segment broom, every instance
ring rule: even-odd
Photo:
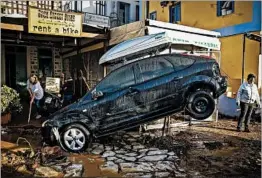
[[[28,119],[28,123],[29,125],[31,115],[32,103],[30,102],[29,114]]]

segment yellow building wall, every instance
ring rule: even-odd
[[[234,1],[235,3],[234,9],[234,13],[226,16],[217,17],[217,1],[204,1],[200,2],[188,1],[181,1],[181,20],[180,24],[193,27],[201,28],[209,30],[212,30],[221,28],[234,25],[248,22],[252,21],[252,12],[253,2],[245,1]],[[173,3],[169,3],[167,7],[162,8],[159,1],[151,1],[149,5],[149,13],[156,11],[157,13],[157,21],[169,22],[169,7]]]
[[[220,39],[221,43],[222,43],[221,48],[221,72],[229,76],[229,86],[232,87],[232,91],[235,92],[238,90],[240,82],[241,82],[242,74],[242,70],[243,48],[243,34],[238,34],[240,35],[236,35],[228,37],[224,37]],[[251,73],[255,74],[257,77],[258,73],[258,61],[260,50],[260,46],[258,42],[250,40],[246,38],[245,50],[245,63],[244,78],[246,79],[248,74]]]

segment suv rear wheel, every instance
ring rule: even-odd
[[[64,148],[68,151],[73,152],[80,152],[85,151],[89,143],[91,136],[89,131],[83,126],[79,124],[73,124],[66,127],[66,128],[62,130],[61,135],[60,137]]]
[[[215,102],[211,94],[207,91],[203,91],[199,90],[191,94],[189,97],[187,106],[188,114],[195,119],[202,120],[203,120],[211,116],[213,113],[215,109]]]

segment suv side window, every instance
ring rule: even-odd
[[[168,74],[172,72],[174,72],[174,70],[173,66],[170,62],[163,58],[157,57],[155,58],[151,58],[141,61],[139,61],[137,67],[138,65],[141,76],[143,79],[143,81],[146,81],[154,78],[159,77],[163,75]]]
[[[165,60],[166,59],[172,63],[174,65],[175,71],[179,71],[184,69],[192,65],[195,61],[195,60],[190,58],[186,56],[182,56],[172,55],[170,56],[165,56]]]
[[[127,66],[120,68],[110,74],[103,80],[97,85],[96,90],[99,91],[106,92],[113,92],[118,90],[135,84],[135,79],[133,70],[133,66],[127,65]]]

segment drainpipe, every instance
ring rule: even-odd
[[[246,32],[243,36],[243,50],[242,65],[242,75],[241,82],[243,83],[244,82],[244,78],[245,64],[245,46],[246,36]]]

